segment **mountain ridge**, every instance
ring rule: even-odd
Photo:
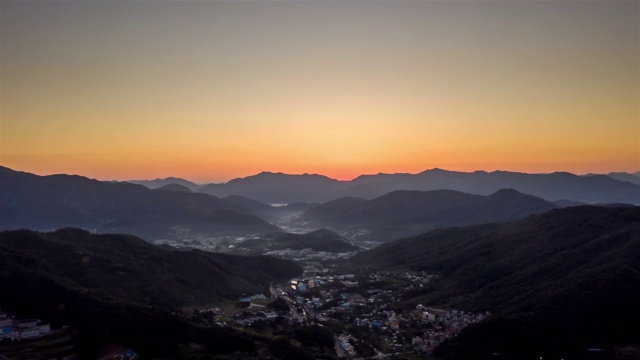
[[[151,180],[125,180],[124,182],[132,183],[140,185],[153,189],[160,188],[171,184],[175,184],[183,186],[195,192],[203,185],[200,185],[185,179],[176,177],[168,177],[166,178],[158,178]]]
[[[487,195],[503,188],[513,188],[521,192],[540,197],[548,201],[567,200],[591,203],[610,203],[631,202],[636,205],[640,204],[640,184],[621,179],[614,173],[610,173],[613,177],[607,175],[581,176],[566,172],[538,173],[525,173],[499,170],[490,172],[479,170],[472,172],[451,171],[438,168],[433,168],[414,174],[406,173],[362,175],[348,181],[339,181],[322,175],[312,174],[290,175],[282,173],[265,172],[244,178],[234,179],[226,183],[207,186],[201,191],[217,196],[240,195],[268,203],[287,203],[292,201],[292,197],[285,194],[288,190],[296,192],[296,201],[326,202],[341,197],[361,197],[370,199],[397,190],[432,190],[447,189],[481,195]],[[287,186],[275,187],[271,184],[259,184],[259,180],[266,177],[287,182]]]
[[[175,236],[172,229],[179,226],[195,233],[224,233],[269,232],[278,230],[278,228],[257,217],[250,211],[238,205],[229,203],[207,194],[170,191],[152,190],[140,185],[123,182],[104,182],[75,175],[58,175],[40,176],[23,172],[18,172],[5,168],[0,173],[0,229],[5,230],[21,228],[30,228],[34,230],[51,230],[63,227],[77,227],[95,230],[99,232],[119,232],[135,234],[150,240]]]
[[[419,191],[415,190],[397,190],[370,200],[355,198],[342,198],[321,204],[306,211],[293,220],[305,227],[326,227],[330,229],[342,231],[360,231],[360,229],[371,231],[370,240],[387,241],[424,232],[439,227],[466,225],[488,222],[503,222],[554,209],[556,205],[539,198],[510,189],[503,189],[487,196],[470,194],[452,190]]]
[[[431,290],[415,297],[414,302],[474,311],[491,310],[496,317],[466,329],[436,353],[437,357],[449,359],[489,359],[492,353],[502,353],[507,358],[529,358],[533,355],[547,357],[586,358],[584,354],[576,356],[590,346],[601,344],[630,344],[639,338],[640,333],[634,325],[640,318],[635,308],[640,296],[640,208],[579,206],[563,209],[556,209],[510,223],[475,225],[434,230],[418,236],[397,240],[358,254],[351,258],[351,264],[373,271],[383,271],[408,269],[440,274],[441,280]]]
[[[180,184],[198,192],[202,192],[219,197],[235,195],[244,196],[268,204],[285,204],[293,202],[325,202],[343,197],[359,197],[371,199],[396,190],[419,190],[423,191],[445,189],[481,195],[487,195],[503,188],[513,188],[521,192],[540,197],[549,201],[568,200],[592,204],[603,203],[630,203],[640,206],[640,184],[636,179],[640,173],[627,173],[591,174],[587,177],[566,172],[538,173],[527,173],[499,170],[489,172],[482,170],[470,172],[455,171],[433,168],[417,173],[380,173],[373,175],[361,175],[351,180],[345,181],[338,180],[319,174],[290,174],[266,171],[246,177],[232,179],[225,183],[215,183],[199,185],[183,179],[175,178],[148,180],[132,180],[132,182],[147,183],[160,180],[175,179],[185,180],[188,184]]]

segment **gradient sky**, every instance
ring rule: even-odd
[[[640,170],[640,1],[193,1],[21,1],[0,2],[0,83],[1,127],[0,164],[14,169],[42,174],[75,173],[100,179],[134,179],[178,176],[197,181],[218,181],[268,171],[319,173],[346,180],[363,173],[392,172],[416,172],[435,167],[464,171],[497,169],[530,172],[570,171],[578,173]]]

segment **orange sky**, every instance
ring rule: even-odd
[[[8,1],[0,3],[0,163],[4,166],[40,174],[75,173],[101,179],[136,179],[176,176],[198,181],[219,181],[266,171],[319,173],[345,180],[363,173],[392,172],[416,172],[435,167],[465,171],[497,169],[530,172],[570,171],[578,173],[640,170],[640,3],[631,1],[548,2],[460,1],[449,2],[377,1],[151,2],[76,2]]]

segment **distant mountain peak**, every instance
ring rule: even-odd
[[[578,176],[574,174],[569,172],[563,171],[558,171],[550,174],[550,175],[559,176],[572,177],[576,177]]]
[[[449,173],[453,171],[443,169],[441,168],[435,167],[437,168],[428,169],[422,172],[421,174],[436,173]]]
[[[526,195],[520,192],[515,189],[511,188],[504,188],[499,190],[489,196],[506,195],[510,195],[508,196],[515,195]]]
[[[164,178],[157,178],[150,181],[168,181],[185,180],[180,178],[174,177],[168,177]]]
[[[284,173],[280,172],[263,171],[259,173],[252,176],[264,176],[279,175],[284,175],[282,174]],[[250,177],[252,177],[251,176],[247,176]]]
[[[319,178],[332,179],[324,175],[313,173],[291,174],[280,172],[263,171],[259,173],[242,178],[238,178],[230,180],[229,183],[232,182],[255,178],[266,178],[273,177],[271,178],[283,177],[310,178],[310,177]]]
[[[172,184],[176,184],[187,188],[192,191],[196,190],[201,186],[183,178],[171,177],[165,178],[157,178],[153,180],[128,180],[125,182],[142,185],[148,188],[153,189],[160,188]]]

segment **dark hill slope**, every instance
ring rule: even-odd
[[[386,244],[354,256],[353,263],[372,269],[399,268],[403,267],[440,273],[442,278],[433,291],[416,300],[473,310],[490,310],[499,315],[492,320],[469,329],[458,337],[457,346],[442,349],[441,356],[470,359],[490,357],[491,352],[505,352],[515,357],[532,355],[534,350],[559,356],[569,353],[576,355],[587,346],[634,342],[640,339],[637,323],[640,319],[636,307],[640,300],[640,208],[608,208],[583,206],[551,211],[512,223],[483,225],[435,230],[426,234]]]
[[[297,276],[303,271],[294,263],[267,257],[246,257],[200,252],[180,252],[151,245],[137,238],[126,235],[94,235],[79,229],[65,229],[50,233],[41,233],[24,230],[1,232],[0,238],[0,308],[20,317],[36,317],[52,322],[54,326],[72,325],[76,335],[75,342],[81,358],[96,358],[101,347],[115,341],[129,346],[147,358],[179,358],[188,343],[198,343],[204,347],[203,353],[211,354],[251,350],[254,341],[231,330],[207,329],[189,324],[171,313],[184,306],[210,304],[219,299],[236,299],[241,296],[268,291],[269,282]]]
[[[298,250],[305,249],[312,249],[316,251],[332,252],[336,253],[341,252],[346,252],[359,250],[360,248],[349,243],[345,238],[334,232],[324,229],[314,231],[304,234],[285,233],[281,232],[265,234],[262,239],[251,239],[239,244],[238,247],[249,248],[260,248],[264,250],[269,250],[292,249]]]
[[[151,190],[143,186],[126,183],[103,182],[78,176],[63,175],[41,176],[0,168],[0,229],[30,228],[37,230],[49,230],[69,226],[95,230],[99,232],[124,232],[142,236],[149,240],[157,238],[164,238],[172,236],[171,229],[177,226],[188,229],[193,233],[260,233],[274,231],[276,227],[252,215],[242,207],[205,194],[201,194]]]
[[[360,248],[347,242],[345,238],[334,232],[325,229],[321,229],[309,233],[303,234],[279,233],[270,234],[265,238],[272,243],[272,248],[281,249],[289,248],[294,249],[303,249],[310,248],[316,251],[337,252],[345,252],[358,250]]]
[[[242,295],[266,291],[271,280],[296,276],[301,268],[293,263],[268,257],[247,257],[199,251],[182,252],[152,245],[138,238],[127,235],[94,235],[82,230],[68,228],[49,233],[42,233],[25,230],[9,231],[0,233],[0,254],[2,261],[4,281],[28,273],[50,279],[54,277],[62,283],[89,291],[104,292],[104,297],[144,304],[158,304],[174,307],[207,303],[220,298],[236,298]],[[26,264],[38,263],[48,270],[40,273]],[[12,257],[22,258],[25,262],[12,262]]]
[[[229,203],[237,205],[247,209],[260,216],[265,215],[272,215],[275,208],[271,205],[242,196],[238,195],[233,195],[222,198],[223,200]]]
[[[367,200],[361,198],[349,197],[343,197],[321,204],[314,206],[310,208],[300,215],[300,219],[307,222],[309,224],[330,224],[333,222],[339,222],[341,217],[350,209],[366,202]]]
[[[368,201],[352,198],[339,199],[310,209],[299,216],[298,221],[302,223],[344,230],[362,228],[376,232],[388,232],[387,229],[397,229],[397,235],[415,234],[439,227],[514,220],[533,214],[547,211],[557,206],[544,200],[509,189],[505,189],[488,196],[475,195],[449,190],[425,191],[396,191]]]
[[[533,214],[543,213],[552,209],[556,208],[556,205],[538,197],[521,193],[513,189],[502,189],[484,198],[479,204],[473,204],[463,209],[455,210],[458,214],[468,218],[470,223],[475,223],[502,222],[520,219]]]
[[[156,188],[156,190],[174,191],[187,193],[191,193],[194,191],[192,191],[187,187],[174,183],[172,183]]]

